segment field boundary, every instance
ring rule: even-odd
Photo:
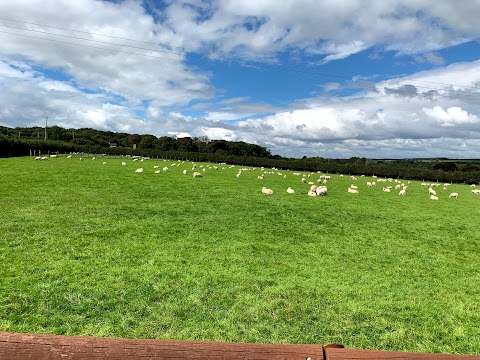
[[[129,359],[211,359],[215,360],[224,359],[234,360],[241,359],[278,360],[282,359],[315,360],[374,359],[469,360],[480,359],[478,355],[457,355],[410,353],[364,350],[344,349],[342,345],[334,344],[304,345],[282,344],[227,343],[223,342],[131,339],[31,334],[0,332],[0,359],[6,360],[35,359],[41,360],[64,359],[72,360],[87,359],[114,359],[118,360]]]

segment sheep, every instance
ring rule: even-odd
[[[471,189],[472,194],[476,195],[480,195],[480,190],[476,189],[472,190]]]
[[[273,190],[271,189],[269,189],[265,187],[262,188],[262,193],[271,195],[273,194]]]
[[[263,180],[264,179],[264,175],[262,174],[261,176],[257,176],[257,179]]]
[[[186,175],[187,175],[187,170],[185,170],[187,169],[183,170],[183,174]]]
[[[36,156],[34,160],[41,160],[41,158],[39,155],[37,158]]]
[[[65,158],[70,159],[72,158],[72,155],[69,155]]]
[[[358,187],[357,186],[352,184],[350,187],[352,189],[358,189]]]
[[[316,192],[315,191],[309,190],[307,194],[309,196],[313,196],[311,197],[317,196]]]
[[[317,186],[316,185],[312,185],[310,188],[310,191],[316,192],[317,188]]]
[[[157,165],[152,167],[155,169],[159,169],[161,167]]]
[[[165,166],[165,168],[164,166],[162,170],[165,172],[169,171],[168,170],[168,167]]]
[[[476,186],[476,184],[471,184],[470,187],[475,188]]]
[[[203,177],[202,173],[198,172],[194,172],[193,174],[193,178],[197,177],[201,177],[199,178]]]
[[[430,200],[438,200],[439,198],[438,197],[434,195],[430,195]]]
[[[160,174],[161,172],[161,170],[155,170],[154,174],[155,173],[156,174]]]
[[[308,182],[309,185],[313,185],[315,183],[313,182]]]
[[[107,165],[107,162],[103,162],[102,165]]]
[[[326,196],[328,191],[327,188],[328,187],[322,186],[318,186],[316,190],[316,194],[319,196]]]
[[[139,168],[135,170],[135,173],[143,173],[144,171],[144,169],[143,168]]]
[[[92,160],[96,160],[96,159],[95,155],[93,158],[92,156]]]
[[[290,187],[288,187],[286,191],[287,191],[287,193],[291,194],[295,193],[294,189],[293,189]]]
[[[306,178],[302,177],[304,178],[301,179],[302,183],[306,183]]]
[[[56,153],[55,156],[53,153],[51,156],[50,154],[50,158],[57,158],[57,157]]]
[[[122,166],[126,166],[127,165],[126,162],[122,162],[121,164]]]
[[[241,175],[241,172],[240,172],[236,174],[236,178],[239,179]]]
[[[449,197],[450,198],[458,198],[459,194],[456,192],[454,192],[450,194]]]
[[[402,191],[401,189],[398,195],[401,196],[405,196],[406,194],[406,190],[402,189]]]
[[[429,188],[429,195],[437,196],[435,195],[437,195],[435,190],[434,190],[431,188]]]
[[[348,188],[348,192],[353,194],[357,194],[360,192],[356,189],[350,188]]]
[[[42,158],[41,156],[41,160],[48,160],[48,157],[47,156],[43,156]]]
[[[389,193],[390,192],[390,188],[386,187],[383,187],[383,190],[381,191]]]
[[[78,159],[81,161],[84,159],[81,157]]]

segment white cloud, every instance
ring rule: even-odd
[[[451,107],[446,110],[439,106],[435,106],[434,108],[424,108],[423,110],[428,116],[432,118],[436,121],[443,127],[453,127],[457,125],[466,124],[476,124],[480,123],[480,119],[478,116],[471,114],[459,107]]]

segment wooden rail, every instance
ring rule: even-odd
[[[46,335],[27,334],[0,332],[0,360],[24,360],[28,359],[43,360],[76,360],[99,359],[113,360],[142,359],[176,359],[215,360],[226,359],[230,360],[245,359],[274,360],[305,360],[309,358],[313,360],[341,360],[345,359],[358,360],[369,359],[410,360],[414,359],[425,360],[480,360],[480,356],[470,355],[450,355],[407,353],[343,349],[341,345],[290,345],[256,344],[184,341],[145,340]]]

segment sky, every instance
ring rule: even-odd
[[[315,156],[330,158],[415,158],[419,157],[480,158],[480,0],[187,0],[181,1],[127,0],[123,1],[79,0],[0,0],[0,125],[11,127],[43,126],[46,115],[50,125],[162,136],[193,137],[207,136],[211,140],[244,141],[266,147],[274,154],[290,157]]]

